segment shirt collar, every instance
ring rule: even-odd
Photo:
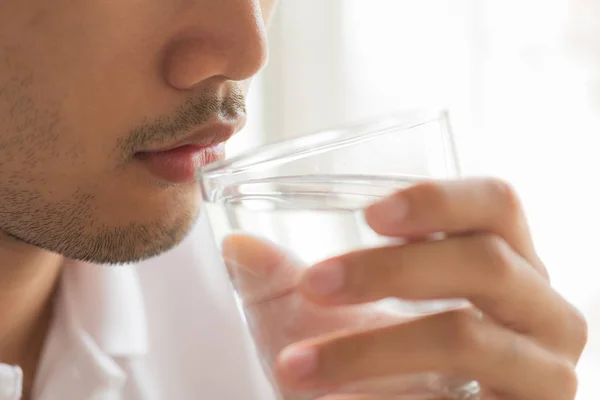
[[[142,291],[137,271],[135,265],[117,266],[95,265],[78,262],[69,262],[64,266],[62,285],[66,310],[70,317],[70,324],[73,328],[77,326],[87,332],[102,351],[112,356],[127,357],[147,354],[148,349],[148,330]]]
[[[146,354],[148,349],[148,336],[143,295],[136,267],[131,265],[119,267],[96,265],[70,261],[65,264],[63,269],[52,328],[49,333],[34,386],[34,396],[50,400],[57,400],[67,398],[96,398],[94,393],[120,393],[127,377],[114,357],[121,360]],[[102,398],[121,398],[116,395]]]
[[[21,368],[17,366],[11,366],[4,364],[0,364],[0,399],[5,400],[17,400],[21,399],[22,393],[23,374]]]

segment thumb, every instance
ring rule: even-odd
[[[222,251],[232,282],[242,301],[246,319],[264,366],[273,374],[277,356],[284,347],[296,342],[324,335],[335,335],[379,327],[398,322],[398,315],[391,315],[371,305],[361,305],[346,307],[325,307],[312,303],[303,297],[296,288],[306,265],[277,245],[264,239],[245,234],[238,233],[227,236],[222,243]],[[410,380],[394,378],[393,385],[378,380],[339,388],[338,393],[376,393],[380,394],[393,393],[399,388],[406,388]],[[278,386],[282,392],[283,398],[296,400],[319,397],[326,393],[297,393]],[[364,397],[366,399],[390,400],[396,397]],[[340,397],[344,400],[357,400],[363,397]]]
[[[286,295],[295,289],[305,266],[298,260],[272,242],[246,234],[231,234],[224,239],[222,245],[222,253],[232,282],[245,306],[251,307]]]
[[[351,307],[324,307],[310,302],[295,289],[306,266],[292,255],[272,242],[246,234],[232,234],[224,239],[222,246],[223,255],[233,284],[242,301],[247,322],[259,347],[272,354],[277,352],[287,345],[297,341],[320,335],[333,333],[342,330],[359,330],[380,325],[385,325],[398,319],[374,309],[372,305],[363,305]]]
[[[223,256],[232,282],[241,300],[246,321],[264,362],[271,365],[279,351],[291,343],[309,336],[308,330],[315,323],[314,306],[309,305],[295,289],[304,268],[303,264],[272,242],[246,234],[235,234],[226,237],[222,244]]]

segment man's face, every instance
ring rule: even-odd
[[[128,262],[153,256],[174,246],[189,231],[199,212],[199,189],[192,177],[194,167],[219,156],[219,146],[204,148],[227,137],[242,125],[244,117],[243,84],[261,68],[266,58],[265,23],[272,11],[276,0],[88,0],[2,0],[0,4],[0,232],[71,258],[110,263]]]

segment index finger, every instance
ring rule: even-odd
[[[453,235],[480,232],[493,233],[501,237],[520,255],[524,258],[547,280],[548,274],[537,254],[520,200],[509,184],[497,179],[487,179],[468,179],[456,181],[442,181],[421,183],[396,193],[366,209],[365,214],[368,224],[377,232],[383,235],[404,237],[425,236],[441,232]]]

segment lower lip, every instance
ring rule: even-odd
[[[197,169],[205,165],[219,160],[224,157],[224,146],[220,143],[219,145],[208,147],[203,147],[191,145],[182,146],[168,151],[158,152],[138,153],[137,158],[141,160],[155,176],[172,183],[188,183],[194,181]]]

